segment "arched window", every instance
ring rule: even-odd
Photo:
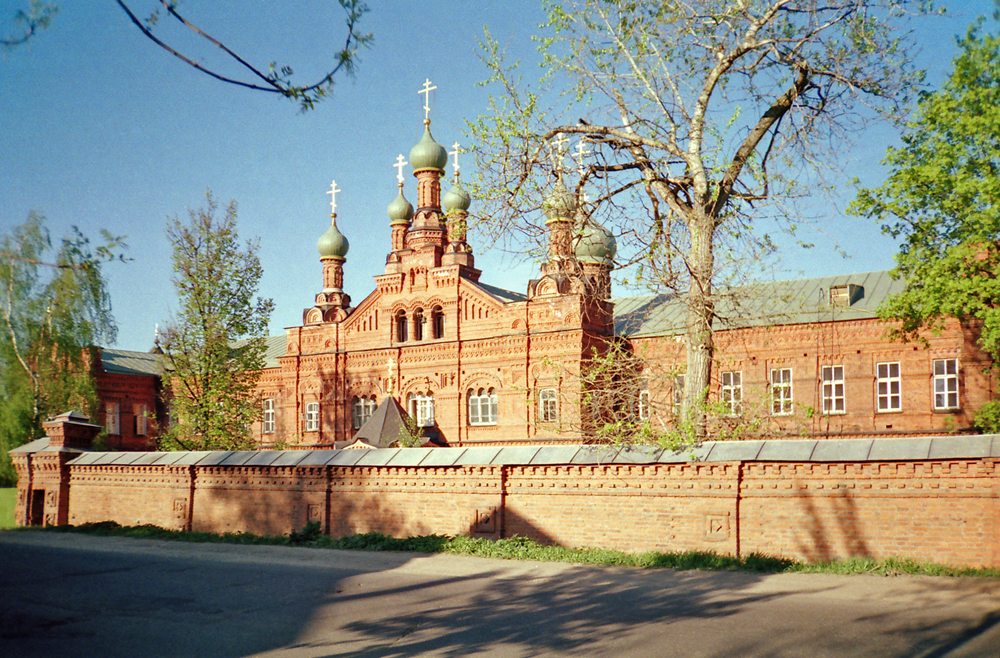
[[[374,396],[369,398],[363,397],[355,397],[353,400],[353,407],[352,416],[354,429],[359,429],[370,419],[377,407]]]
[[[433,426],[435,422],[434,410],[434,399],[432,393],[416,393],[408,395],[408,406],[410,415],[415,421],[418,427],[428,427]]]
[[[417,341],[423,340],[424,326],[424,318],[423,309],[419,308],[414,313],[413,323],[414,321],[414,336]]]
[[[395,314],[396,334],[397,342],[406,342],[408,338],[408,325],[405,311],[401,310]]]
[[[498,417],[498,400],[496,392],[494,388],[484,389],[481,388],[477,390],[469,389],[467,393],[469,412],[469,421],[470,425],[496,425]]]
[[[558,402],[556,389],[548,388],[539,391],[539,402],[538,417],[540,422],[554,422],[558,421]]]
[[[432,312],[432,326],[433,338],[438,339],[444,338],[445,332],[445,316],[443,310],[443,308],[439,305],[433,307]]]
[[[262,434],[271,434],[275,433],[276,424],[275,420],[276,416],[275,409],[275,402],[273,398],[263,400]]]
[[[304,417],[305,423],[304,431],[309,432],[314,431],[318,431],[320,427],[320,405],[316,402],[311,402],[306,404]]]

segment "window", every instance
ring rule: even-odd
[[[721,373],[721,380],[720,397],[723,403],[727,407],[729,415],[737,415],[741,414],[743,410],[742,403],[742,371],[729,371]]]
[[[900,365],[899,361],[890,363],[877,363],[876,368],[877,377],[876,383],[877,411],[884,412],[901,411],[901,388]]]
[[[408,325],[405,311],[400,310],[396,314],[395,318],[396,328],[396,337],[398,342],[406,342],[408,338]]]
[[[682,374],[674,376],[673,381],[673,389],[672,393],[673,397],[673,406],[675,415],[680,413],[684,390],[686,382],[686,376]]]
[[[644,388],[639,391],[637,406],[637,415],[640,420],[647,420],[650,415],[650,395],[648,389]]]
[[[958,387],[958,368],[957,359],[934,359],[933,364],[933,382],[934,410],[949,409],[955,409],[959,408]]]
[[[414,339],[418,341],[423,340],[424,326],[424,317],[422,309],[418,308],[414,313],[413,324],[414,322]]]
[[[147,408],[146,404],[133,404],[134,424],[134,436],[144,436],[147,432],[147,420],[146,416]]]
[[[433,338],[437,339],[444,338],[445,332],[445,316],[441,306],[435,306],[432,310],[432,326]]]
[[[107,403],[105,408],[106,414],[106,428],[109,435],[120,435],[120,412],[119,405],[116,401]]]
[[[263,402],[263,410],[262,433],[267,434],[271,434],[275,432],[275,399],[265,399]]]
[[[469,424],[474,425],[496,425],[498,416],[498,399],[495,389],[491,388],[487,390],[481,388],[476,391],[470,389],[468,392]]]
[[[840,414],[845,413],[845,398],[844,373],[842,364],[833,366],[823,366],[821,370],[822,386],[822,411],[826,414]]]
[[[772,414],[777,415],[787,415],[793,412],[792,402],[793,398],[792,379],[792,371],[789,367],[779,369],[771,369],[770,374],[770,380],[772,395]]]
[[[371,417],[374,413],[376,409],[376,401],[374,397],[369,398],[361,397],[355,397],[353,401],[353,429],[360,429]]]
[[[538,414],[540,422],[554,422],[558,421],[558,403],[556,390],[550,388],[540,390],[539,395],[539,405]]]
[[[315,402],[306,403],[305,420],[305,432],[318,431],[320,426],[319,403]]]
[[[409,401],[410,414],[415,420],[418,427],[425,427],[434,426],[435,420],[434,397],[430,394],[410,394]]]

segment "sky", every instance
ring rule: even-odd
[[[464,124],[487,109],[486,71],[477,55],[484,27],[529,69],[537,61],[532,37],[543,18],[539,0],[372,0],[360,29],[374,33],[374,44],[361,52],[356,78],[339,77],[332,97],[303,114],[291,100],[222,84],[191,68],[148,41],[113,2],[61,2],[53,24],[24,45],[0,54],[0,232],[8,232],[33,210],[42,213],[55,240],[76,226],[95,240],[102,229],[127,237],[129,262],[105,267],[119,333],[116,347],[145,351],[151,347],[156,326],[167,323],[175,303],[166,220],[203,206],[209,189],[221,204],[237,200],[240,236],[260,239],[261,294],[275,301],[269,332],[301,324],[302,313],[323,285],[316,241],[329,225],[331,180],[336,180],[338,226],[351,243],[345,268],[345,289],[357,304],[374,289],[373,276],[383,273],[390,235],[386,207],[397,196],[395,158],[407,154],[422,134],[424,96],[418,93],[428,78],[436,88],[430,98],[433,135],[450,150],[454,141],[471,148]],[[333,2],[245,0],[187,1],[180,6],[190,20],[263,68],[271,61],[291,65],[301,81],[321,77],[328,53],[340,49],[345,33],[340,9]],[[817,246],[807,250],[784,246],[774,274],[780,279],[892,268],[897,245],[872,222],[843,213],[856,191],[845,183],[813,206],[822,232],[798,237]],[[989,0],[966,0],[948,5],[950,17],[919,24],[917,60],[933,89],[945,79],[955,52],[954,38],[977,16],[993,11]],[[898,143],[898,133],[884,126],[859,135],[845,158],[847,173],[874,187],[886,176],[879,163],[889,145]],[[478,246],[470,237],[485,282],[522,293],[538,264]],[[205,63],[217,62],[214,54],[175,29],[161,33]],[[24,1],[0,7],[0,34],[13,31],[10,16]],[[415,202],[415,182],[407,171],[406,197]],[[138,15],[149,13],[149,4],[131,2]],[[469,176],[472,156],[461,159],[463,176]]]

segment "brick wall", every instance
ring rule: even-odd
[[[599,455],[589,447],[469,449],[465,464],[461,448],[253,453],[147,454],[145,464],[114,463],[135,458],[135,453],[88,453],[65,465],[69,524],[111,520],[126,524],[149,523],[171,528],[285,534],[315,519],[333,537],[373,531],[399,536],[434,534],[498,537],[521,535],[552,544],[660,551],[705,550],[728,554],[762,553],[811,560],[859,556],[881,558],[895,556],[960,565],[1000,567],[1000,436],[887,443],[883,440],[844,442],[844,451],[872,454],[920,450],[927,458],[818,460],[838,447],[830,441],[795,441],[722,444],[700,449],[702,461],[692,462],[683,457],[611,450]],[[30,487],[40,488],[52,471],[48,468],[43,477],[21,477]],[[804,455],[792,461],[772,457],[781,453]],[[32,458],[17,460],[26,467],[41,460]],[[733,459],[741,451],[756,457]]]

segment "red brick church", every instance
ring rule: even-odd
[[[342,287],[349,243],[336,225],[336,185],[331,185],[331,222],[318,241],[321,270],[312,305],[303,312],[303,324],[269,338],[267,362],[259,383],[264,419],[254,427],[262,447],[330,447],[388,445],[399,437],[405,411],[426,444],[455,446],[593,440],[594,419],[581,378],[589,359],[615,343],[641,358],[643,372],[631,373],[615,404],[659,430],[671,428],[684,376],[683,303],[667,294],[612,299],[610,275],[617,247],[613,235],[590,219],[561,180],[552,186],[543,203],[549,255],[537,278],[528,282],[523,294],[484,283],[465,232],[471,199],[460,183],[456,149],[451,189],[441,194],[449,153],[435,141],[426,118],[422,136],[405,160],[397,158],[399,192],[387,209],[391,235],[384,273],[375,277],[375,289],[355,305]],[[711,399],[721,423],[756,417],[755,436],[885,436],[974,431],[973,414],[993,396],[992,363],[977,347],[976,327],[951,320],[939,335],[926,335],[926,344],[890,342],[875,309],[902,286],[885,271],[755,285],[723,292],[719,303]],[[104,349],[95,369],[111,449],[153,449],[155,441],[145,417],[164,419],[155,355]],[[415,209],[405,197],[403,169],[408,163],[415,179]]]

